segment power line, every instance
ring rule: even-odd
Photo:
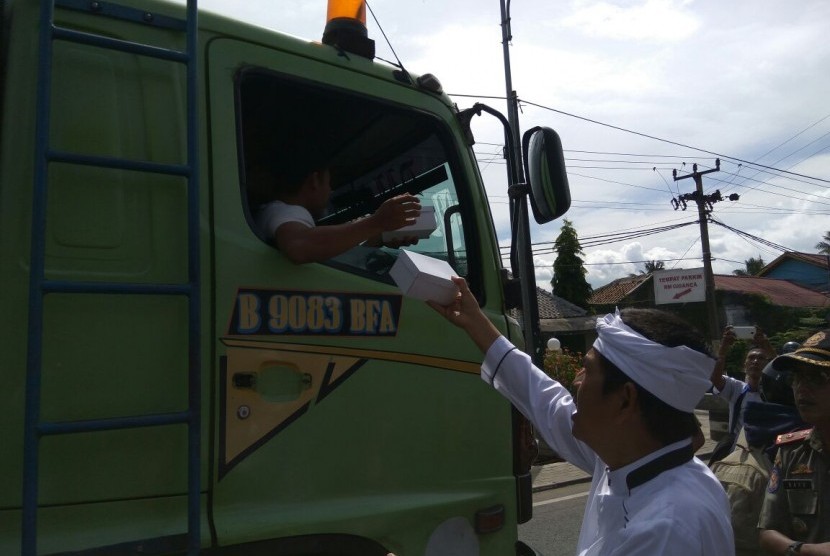
[[[620,242],[674,230],[691,225],[697,224],[697,221],[693,221],[670,226],[625,232],[617,232],[609,234],[604,234],[582,238],[579,241],[581,248],[586,249]],[[555,240],[548,242],[542,242],[530,244],[534,247],[533,253],[537,255],[553,253],[556,249]],[[509,246],[499,246],[500,250],[505,249],[509,249]]]
[[[830,118],[830,114],[828,114],[807,127],[800,131],[777,146],[760,156],[755,160],[760,160],[766,156],[779,148],[825,120]],[[818,139],[791,153],[778,161],[773,164],[775,164],[796,153],[819,140],[827,135],[827,133]],[[796,166],[802,162],[821,152],[824,148],[819,150],[806,157],[797,163],[791,165],[786,169],[789,169]],[[757,170],[753,177],[761,172]]]
[[[633,264],[640,264],[644,263],[651,262],[651,260],[641,260],[639,261],[631,261],[613,262],[591,263],[584,263],[584,266],[595,266],[610,265]],[[683,257],[679,258],[657,259],[663,262],[674,262],[686,260],[697,260],[697,258],[688,258]]]
[[[667,187],[669,194],[673,197],[674,197],[674,193],[672,191],[669,183],[665,178],[660,172],[657,166],[653,167],[653,171],[657,173],[665,183]],[[679,188],[678,186],[677,192],[678,196],[680,194],[679,192]]]
[[[755,160],[759,160],[778,149],[817,125],[827,119],[830,118],[830,114],[828,114],[802,130],[797,133],[783,142],[768,151]],[[791,153],[791,154],[783,158],[786,158],[795,153]]]
[[[570,152],[586,154],[596,154],[620,156],[640,157],[657,158],[663,158],[694,159],[698,158],[697,156],[685,155],[676,155],[654,154],[645,154],[627,153],[613,152],[599,151],[577,150],[564,149],[564,152]]]
[[[763,173],[772,175],[772,176],[781,178],[816,187],[828,188],[829,186],[813,183],[803,180],[782,175],[767,171],[758,171],[753,176]],[[739,184],[734,185],[739,187],[743,186],[746,181],[753,181],[762,184],[773,185],[766,181],[762,181],[748,176],[741,179],[745,180]],[[787,188],[785,188],[791,191],[811,195],[810,193],[805,192],[798,190]],[[726,175],[737,175],[726,171],[722,170]],[[700,164],[701,167],[710,168],[708,165]],[[776,185],[776,187],[783,187],[785,186]],[[719,181],[723,182],[723,180],[715,180]]]
[[[743,187],[788,198],[795,198],[784,194],[755,187],[746,184],[747,180],[763,185],[767,185],[804,195],[815,197],[821,197],[820,195],[778,184],[772,184],[769,180],[763,181],[750,176],[743,177],[739,175],[744,164],[737,163],[738,172],[730,172],[722,170],[724,174],[732,177],[728,180],[713,178],[717,182],[724,184],[723,191],[728,191],[734,187]],[[565,158],[566,162],[589,162],[625,164],[652,164],[652,171],[656,172],[667,185],[668,181],[658,170],[674,170],[670,167],[659,166],[653,161],[638,161],[611,159],[599,159]],[[828,188],[828,186],[785,175],[768,170],[756,169],[754,176],[763,173],[779,178],[790,180],[812,186]],[[502,153],[476,152],[478,162],[489,164],[505,164]],[[565,151],[595,154],[605,154],[617,156],[658,157],[678,159],[683,158],[693,158],[675,155],[640,155],[628,153],[589,151]],[[633,168],[602,166],[572,165],[568,164],[567,168],[607,170],[619,171],[636,170],[644,170],[644,168]],[[809,155],[805,160],[830,147],[829,145]],[[602,179],[596,177],[570,172],[575,175],[592,179]],[[632,187],[645,187],[621,182],[615,182]],[[705,164],[699,164],[703,168],[712,168]],[[740,177],[742,181],[735,184],[735,179]],[[491,156],[496,158],[484,158],[480,155]],[[669,187],[670,194],[674,194]],[[685,161],[681,164],[685,167]]]
[[[635,188],[664,193],[663,190],[651,187],[638,185],[584,174],[581,173],[568,171],[569,176],[580,177],[593,180]],[[802,197],[796,197],[775,191],[771,191],[744,184],[740,185],[732,184],[736,187],[744,187],[751,190],[766,194],[774,195],[790,199],[808,201],[812,203],[821,204],[830,206],[830,202],[825,202],[814,199],[806,199]],[[822,198],[820,195],[799,190],[780,185],[776,185],[751,178],[745,178],[746,181],[754,181],[762,185],[768,185],[776,187],[802,195]],[[501,159],[488,159],[476,158],[480,162],[500,164],[507,163]],[[568,166],[572,168],[588,169],[592,168],[605,169],[614,169],[616,168],[600,167]],[[711,178],[711,180],[720,183],[729,185],[730,183],[718,178]],[[819,184],[810,184],[820,187],[826,187]],[[737,175],[732,173],[723,171],[728,175]],[[795,178],[790,178],[785,176],[778,176],[793,180]],[[617,170],[630,170],[627,168],[621,168]],[[705,165],[700,166],[704,168],[709,168]],[[729,190],[725,186],[724,191]]]
[[[690,245],[683,254],[682,257],[686,258],[685,257],[691,249],[699,240],[697,237]],[[676,266],[676,262],[672,267],[673,270]],[[677,260],[685,260],[681,258]]]
[[[652,262],[648,260],[643,260],[639,261],[622,261],[612,262],[590,263],[583,263],[580,265],[563,265],[563,267],[572,268],[580,266],[606,266],[635,264],[644,264],[642,263]],[[673,258],[671,259],[659,259],[660,261],[665,262],[693,261],[697,261],[697,258]],[[551,269],[553,264],[534,264],[534,268],[540,268]]]
[[[610,170],[621,171],[653,171],[653,168],[649,168],[647,167],[643,168],[621,167],[594,166],[579,165],[568,165],[567,168],[592,169]],[[671,166],[667,167],[663,167],[660,169],[667,170],[674,170]]]
[[[733,160],[745,164],[789,174],[830,184],[830,180],[819,178],[785,170],[778,169],[773,167],[722,154],[697,147],[639,132],[595,120],[556,109],[526,100],[522,99],[519,101],[528,105],[592,123],[620,131],[662,142],[712,155],[721,158]]]
[[[830,210],[811,210],[807,211],[798,209],[789,209],[770,207],[760,207],[747,209],[743,207],[737,206],[730,209],[721,209],[718,214],[753,215],[753,214],[774,216],[797,215],[819,215],[823,216],[830,215]]]
[[[654,165],[654,161],[648,160],[639,161],[633,160],[604,159],[591,158],[587,159],[577,158],[567,158],[566,156],[565,161],[588,162],[617,163],[630,164],[643,164],[651,166]]]
[[[632,228],[621,230],[617,232],[606,234],[600,234],[592,236],[585,236],[579,239],[580,244],[585,241],[590,241],[628,234],[654,233],[664,231],[670,231],[674,229],[697,223],[696,221],[687,221],[681,223],[646,229],[638,228]],[[554,241],[537,242],[530,244],[534,247],[552,245],[556,242]],[[498,247],[503,250],[509,250],[511,246],[507,245]]]
[[[830,148],[830,144],[826,146],[821,148],[808,155],[798,162],[788,167],[788,169],[792,168],[810,159],[817,154]]]
[[[747,185],[745,181],[742,185],[735,185],[738,187],[744,187],[751,190],[766,194],[779,196],[792,199],[808,201],[812,203],[830,205],[830,202],[823,202],[818,200],[808,199],[796,197],[775,191],[770,191],[765,189],[761,189],[760,186],[755,186]],[[768,182],[759,182],[760,185],[768,185],[803,195],[822,198],[823,196],[794,189],[781,185],[775,185]],[[725,183],[724,181],[718,178],[711,178],[711,180],[716,182]],[[759,181],[752,178],[745,178],[745,180],[752,181]],[[819,187],[823,187],[817,184],[815,184]]]
[[[780,177],[787,177],[780,174],[787,174],[830,184],[830,180],[793,172],[787,169],[781,169],[771,166],[753,162],[678,142],[617,126],[567,112],[526,100],[521,98],[520,102],[546,110],[624,132],[709,154],[740,163],[739,166],[744,164],[752,166],[759,172],[766,171]],[[689,156],[669,155],[642,155],[623,153],[602,153],[597,151],[568,150],[564,152],[579,152],[595,154],[610,154],[626,156],[641,156],[675,158],[694,158]],[[507,100],[506,97],[498,96],[459,94],[449,93],[450,96]],[[828,115],[803,130],[783,143],[779,147],[821,122],[830,117]],[[790,167],[791,168],[806,160],[830,146],[823,148]],[[816,142],[816,140],[798,149],[800,150]],[[778,148],[777,147],[766,153],[761,158]],[[788,157],[783,157],[779,162]]]
[[[645,186],[641,186],[618,181],[614,180],[610,180],[593,176],[577,173],[568,172],[569,177],[571,175],[588,179],[621,185],[658,192],[662,194],[663,190]]]
[[[793,252],[795,250],[758,237],[727,225],[715,219],[710,217],[710,221],[715,224],[725,228],[743,237],[749,238],[757,242],[768,246],[782,252]]]
[[[810,146],[830,135],[830,132],[828,132],[807,144],[794,151],[782,158],[778,160],[772,164],[777,164]],[[798,163],[791,165],[790,167],[797,165]]]

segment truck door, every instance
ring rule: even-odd
[[[512,512],[514,489],[510,448],[510,408],[478,378],[480,355],[470,341],[421,302],[403,298],[387,273],[399,253],[395,249],[359,246],[325,263],[292,264],[253,230],[256,210],[273,195],[274,171],[319,160],[331,170],[333,191],[327,216],[318,225],[348,221],[372,212],[383,199],[406,191],[419,195],[423,205],[435,208],[439,229],[411,249],[449,261],[484,300],[486,283],[494,287],[495,261],[482,261],[492,234],[480,191],[471,187],[470,170],[448,121],[453,117],[446,103],[395,81],[373,67],[363,73],[368,62],[340,57],[332,48],[313,46],[318,59],[222,38],[209,48],[209,112],[215,266],[216,411],[212,508],[215,535],[221,546],[272,538],[275,549],[288,543],[337,542],[332,554],[379,553],[402,547],[422,555],[431,535],[445,523],[462,515],[468,524],[477,510],[503,503]],[[493,554],[511,551],[515,529],[488,539]]]

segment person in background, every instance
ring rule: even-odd
[[[316,226],[316,220],[324,215],[331,195],[331,172],[326,169],[317,169],[303,175],[282,177],[275,198],[258,209],[255,214],[255,222],[258,235],[265,241],[275,246],[295,264],[323,261],[339,255],[364,242],[380,245],[380,237],[383,232],[396,230],[415,222],[419,215],[421,206],[418,198],[410,194],[399,195],[386,200],[372,215],[343,224]],[[418,238],[404,238],[389,247],[415,244]]]
[[[780,555],[830,556],[830,329],[826,329],[810,337],[795,351],[781,355],[773,360],[772,367],[777,371],[789,374],[796,406],[802,419],[813,427],[779,436],[776,441],[777,451],[762,507],[758,526],[760,530],[760,545],[765,554]]]
[[[712,464],[711,469],[725,489],[731,505],[731,519],[735,540],[736,556],[754,556],[760,553],[760,544],[757,526],[772,466],[776,439],[778,435],[794,431],[804,426],[795,407],[792,390],[787,383],[786,374],[774,371],[771,363],[764,368],[759,387],[765,402],[750,402],[746,404],[744,426],[739,435],[734,451],[723,459]]]
[[[702,335],[673,314],[653,309],[629,309],[597,319],[597,339],[584,358],[575,400],[567,389],[532,364],[530,358],[505,339],[485,315],[463,279],[454,276],[453,280],[460,290],[455,301],[447,306],[428,303],[451,323],[463,329],[485,355],[480,377],[513,403],[558,454],[593,476],[577,548],[579,556],[675,556],[711,554],[726,555],[735,553],[727,496],[710,469],[693,455],[692,438],[698,429],[693,410],[710,385],[709,380],[714,363]]]
[[[726,356],[737,339],[732,326],[727,326],[724,331],[721,342],[715,367],[712,372],[711,379],[714,394],[723,398],[729,403],[729,423],[728,430],[729,436],[713,450],[713,454],[709,461],[710,465],[716,461],[723,458],[734,450],[737,438],[743,426],[745,408],[748,403],[762,401],[759,388],[762,371],[769,361],[774,357],[775,353],[763,331],[757,328],[753,340],[753,346],[747,354],[744,363],[745,380],[743,381],[730,377],[724,374]]]
[[[782,351],[781,349],[782,354],[789,353],[793,352],[794,351],[800,347],[800,343],[793,341],[787,341],[782,347]]]

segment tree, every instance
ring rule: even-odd
[[[765,263],[760,255],[757,259],[751,257],[745,261],[745,269],[737,269],[733,271],[733,274],[737,276],[757,276],[764,267]]]
[[[815,247],[819,253],[824,254],[830,255],[830,230],[824,234],[823,240],[816,244]]]
[[[660,260],[649,260],[644,263],[644,268],[641,272],[641,274],[649,274],[655,271],[664,270],[665,266],[664,261]]]
[[[583,308],[588,308],[588,300],[592,293],[592,288],[585,278],[587,272],[583,265],[584,261],[580,256],[584,254],[578,239],[578,235],[571,222],[565,218],[560,234],[556,239],[554,245],[557,252],[557,256],[553,264],[553,277],[551,281],[554,294]]]
[[[665,266],[664,261],[658,260],[650,260],[644,262],[644,267],[639,271],[639,275],[645,275],[650,274],[656,271],[664,270]],[[633,277],[638,276],[638,274],[630,273],[628,277]]]

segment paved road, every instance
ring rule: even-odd
[[[527,523],[519,526],[519,538],[545,556],[574,556],[590,483],[584,482],[569,486],[537,492],[534,496],[533,518]]]

